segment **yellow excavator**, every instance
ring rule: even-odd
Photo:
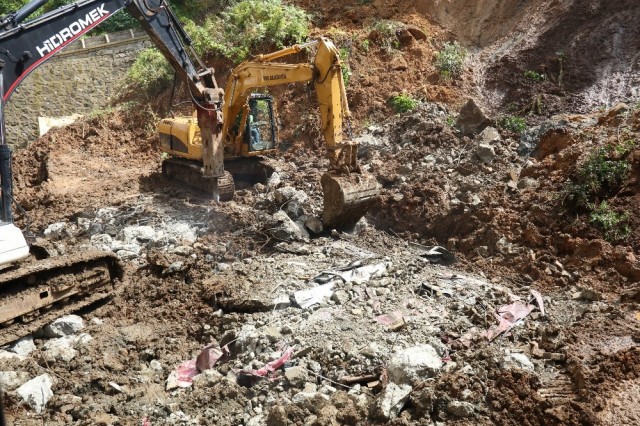
[[[224,163],[225,173],[215,181],[203,177],[202,168],[204,156],[200,131],[195,117],[164,118],[159,124],[160,149],[172,156],[163,162],[163,174],[210,193],[217,192],[221,201],[232,199],[234,190],[234,177],[249,174],[254,176],[262,174],[266,180],[266,175],[259,162],[260,157],[277,153],[277,136],[276,115],[273,98],[267,94],[256,93],[256,89],[285,84],[312,81],[317,97],[323,132],[329,159],[329,168],[321,179],[324,196],[324,207],[322,218],[325,229],[351,229],[364,215],[379,193],[378,184],[373,176],[362,173],[357,162],[358,144],[347,136],[344,126],[349,126],[351,114],[348,106],[339,53],[334,44],[327,38],[322,37],[308,43],[299,44],[268,54],[258,56],[237,66],[230,75],[225,89],[220,119],[222,123],[221,138],[224,149]],[[300,52],[308,48],[316,48],[313,63],[284,63],[275,61]]]

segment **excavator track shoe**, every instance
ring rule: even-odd
[[[371,175],[367,175],[354,173],[348,176],[343,176],[327,172],[322,176],[321,180],[324,196],[324,207],[322,218],[325,229],[335,229],[348,231],[353,230],[358,221],[364,216],[370,207],[377,198],[379,193],[379,187],[375,178]]]
[[[170,179],[179,181],[187,185],[192,188],[205,192],[208,194],[213,194],[214,188],[214,184],[213,179],[205,178],[202,173],[200,165],[188,160],[177,158],[173,158],[163,161],[162,168],[163,175]],[[235,188],[233,176],[226,170],[224,176],[218,178],[218,190],[220,201],[229,201],[233,199]]]
[[[116,284],[122,277],[122,267],[117,257],[112,253],[92,251],[73,256],[58,257],[28,262],[17,268],[4,271],[0,278],[0,346],[9,343],[35,331],[59,317],[76,311],[101,300],[109,298],[115,292]]]

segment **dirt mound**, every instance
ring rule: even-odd
[[[398,119],[381,133],[386,142],[381,149],[372,152],[370,161],[384,187],[382,204],[374,216],[376,225],[398,232],[405,232],[428,243],[438,243],[466,255],[468,260],[485,270],[503,267],[516,273],[513,279],[518,281],[583,286],[620,295],[626,284],[640,279],[640,267],[634,253],[640,249],[637,233],[631,232],[622,240],[611,243],[604,240],[602,231],[590,223],[588,214],[576,215],[569,211],[563,201],[567,183],[576,172],[576,164],[582,163],[596,148],[616,141],[620,126],[627,128],[626,138],[633,138],[638,130],[631,116],[624,125],[598,125],[593,118],[583,117],[582,125],[563,121],[531,130],[539,138],[532,158],[520,157],[517,153],[518,144],[509,132],[503,132],[487,149],[481,136],[473,140],[462,136],[445,123],[447,114],[443,108],[421,108],[411,114]],[[609,203],[612,211],[627,212],[629,230],[638,223],[637,209],[640,199],[636,175],[631,171],[630,178]],[[633,171],[638,169],[638,146],[628,158]],[[492,157],[488,163],[481,159],[482,150],[489,150]]]
[[[91,211],[103,204],[109,205],[126,199],[141,191],[140,178],[158,170],[160,162],[155,135],[139,123],[151,122],[144,111],[127,110],[104,114],[96,117],[83,119],[68,127],[52,130],[32,143],[28,149],[18,151],[15,155],[14,165],[15,183],[14,194],[18,202],[27,213],[28,220],[18,212],[19,221],[29,220],[36,230],[50,223],[86,210]]]

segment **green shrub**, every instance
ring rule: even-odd
[[[389,20],[375,20],[370,26],[370,30],[379,34],[380,38],[381,47],[385,50],[390,52],[391,51],[399,48],[399,41],[396,34],[398,30],[404,26],[404,24],[400,22]]]
[[[346,48],[339,48],[339,54],[341,62],[341,69],[344,83],[346,88],[349,84],[352,74],[352,72],[348,63],[349,55],[349,50]]]
[[[413,98],[409,95],[402,94],[400,95],[390,97],[390,103],[392,107],[396,113],[403,113],[411,111],[415,109],[419,104],[418,100]]]
[[[628,155],[635,146],[635,141],[626,141],[619,144],[608,144],[593,151],[583,163],[579,165],[574,177],[565,187],[565,203],[571,208],[585,208],[590,206],[595,198],[608,196],[617,191],[629,175],[632,166],[627,160]]]
[[[466,49],[458,44],[456,41],[452,43],[446,43],[441,51],[436,54],[436,66],[444,79],[451,79],[459,77],[462,74],[464,61],[466,59],[467,53]]]
[[[192,46],[196,52],[201,57],[205,57],[208,53],[216,50],[218,46],[215,39],[210,31],[208,26],[203,26],[197,25],[194,21],[186,19],[183,24],[186,32],[190,37],[192,41]]]
[[[364,53],[368,53],[370,49],[370,42],[367,38],[360,43],[360,47]]]
[[[445,123],[446,121],[447,126],[452,127],[454,127],[456,121],[456,117],[455,117],[452,115],[448,115],[446,118]]]
[[[220,16],[207,19],[204,26],[210,38],[203,44],[212,51],[238,62],[247,59],[250,52],[262,48],[282,48],[288,45],[302,42],[308,37],[310,17],[305,11],[297,7],[283,4],[281,0],[243,0],[231,4]]]
[[[599,204],[589,206],[591,211],[589,217],[590,223],[601,229],[604,233],[604,237],[609,241],[614,241],[626,238],[630,235],[631,230],[628,221],[629,216],[627,212],[619,213],[612,210],[606,201],[604,201]]]
[[[546,75],[532,70],[527,70],[524,74],[525,77],[534,81],[539,82],[546,80]]]
[[[171,83],[173,78],[174,72],[172,68],[160,51],[154,48],[150,48],[141,51],[137,56],[127,75],[127,83],[136,90],[140,90],[149,95],[154,96],[162,90],[167,88]]]
[[[527,130],[527,126],[526,122],[523,117],[511,116],[504,116],[500,122],[500,123],[503,128],[514,132],[520,134]]]

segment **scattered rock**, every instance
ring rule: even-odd
[[[505,356],[503,362],[503,368],[508,369],[519,369],[533,372],[535,368],[534,364],[532,363],[526,355],[519,353],[512,353]]]
[[[74,347],[76,339],[72,337],[60,337],[48,340],[42,347],[42,356],[45,361],[51,363],[60,361],[67,362],[71,361],[77,354],[77,352]]]
[[[45,337],[51,338],[68,336],[73,335],[84,328],[84,322],[82,318],[76,315],[67,315],[57,319],[52,323],[44,327],[43,329]]]
[[[476,104],[474,100],[470,99],[462,108],[456,121],[455,126],[462,133],[466,135],[473,135],[480,132],[490,125],[490,121],[483,112]]]
[[[12,391],[16,389],[22,385],[29,380],[29,374],[25,372],[7,371],[0,371],[0,389],[4,392]]]
[[[286,186],[281,188],[276,189],[274,193],[274,198],[276,203],[279,207],[284,205],[285,203],[293,201],[297,202],[300,205],[304,204],[308,199],[308,195],[304,191],[298,190],[290,186]]]
[[[305,227],[313,233],[315,234],[319,234],[323,232],[323,224],[321,220],[316,217],[312,216],[307,216],[304,222]]]
[[[404,384],[400,385],[390,382],[381,393],[378,397],[373,406],[373,416],[380,419],[389,420],[393,419],[397,417],[408,400],[413,388],[409,385]]]
[[[307,382],[308,376],[306,369],[300,366],[297,366],[286,369],[284,375],[287,380],[291,386],[298,387],[302,387]]]
[[[316,392],[299,392],[293,396],[292,401],[293,403],[302,408],[308,410],[312,413],[316,413],[322,409],[329,399],[329,396]]]
[[[277,188],[281,185],[282,179],[279,173],[274,171],[267,181],[266,186],[267,190],[273,190]]]
[[[293,221],[297,220],[300,216],[304,215],[304,211],[301,205],[298,201],[294,200],[290,200],[290,201],[286,203],[282,209]]]
[[[602,300],[602,294],[594,290],[588,289],[583,289],[583,290],[573,293],[572,298],[575,300],[579,300],[590,301],[590,302]]]
[[[498,131],[493,127],[486,127],[481,133],[476,136],[475,141],[480,144],[493,145],[501,141],[502,139]]]
[[[475,410],[475,406],[469,402],[459,401],[451,401],[447,406],[447,412],[452,415],[456,417],[466,418],[474,416]]]
[[[211,387],[225,379],[223,375],[217,371],[213,369],[209,369],[204,371],[193,378],[193,385],[194,389],[199,389]]]
[[[413,170],[413,166],[412,168],[411,164],[401,164],[398,169],[398,173],[402,175],[409,175]]]
[[[68,227],[67,223],[62,222],[58,222],[49,225],[45,230],[44,234],[46,238],[54,240],[58,240],[62,239],[71,235],[71,233]]]
[[[331,298],[336,304],[341,305],[342,305],[346,303],[350,300],[349,294],[344,290],[339,290],[335,291]]]
[[[431,345],[423,344],[396,352],[391,358],[388,365],[388,372],[389,380],[397,384],[414,384],[424,380],[424,379],[434,377],[442,367],[443,363],[436,350]]]
[[[23,401],[37,413],[41,413],[49,400],[54,395],[51,388],[53,384],[52,378],[47,374],[43,374],[25,383],[16,390],[16,393],[22,397]]]
[[[484,163],[488,164],[492,163],[496,156],[494,148],[490,145],[482,143],[476,147],[475,152],[479,159],[483,161]]]
[[[12,352],[25,357],[31,354],[36,348],[34,343],[33,336],[29,335],[24,337],[23,337],[18,340],[9,346],[7,349]]]
[[[288,241],[294,241],[298,240],[307,241],[309,238],[309,234],[303,225],[292,220],[289,217],[284,211],[278,211],[273,216],[273,220],[268,224],[269,228],[266,230],[270,235],[279,240]]]

